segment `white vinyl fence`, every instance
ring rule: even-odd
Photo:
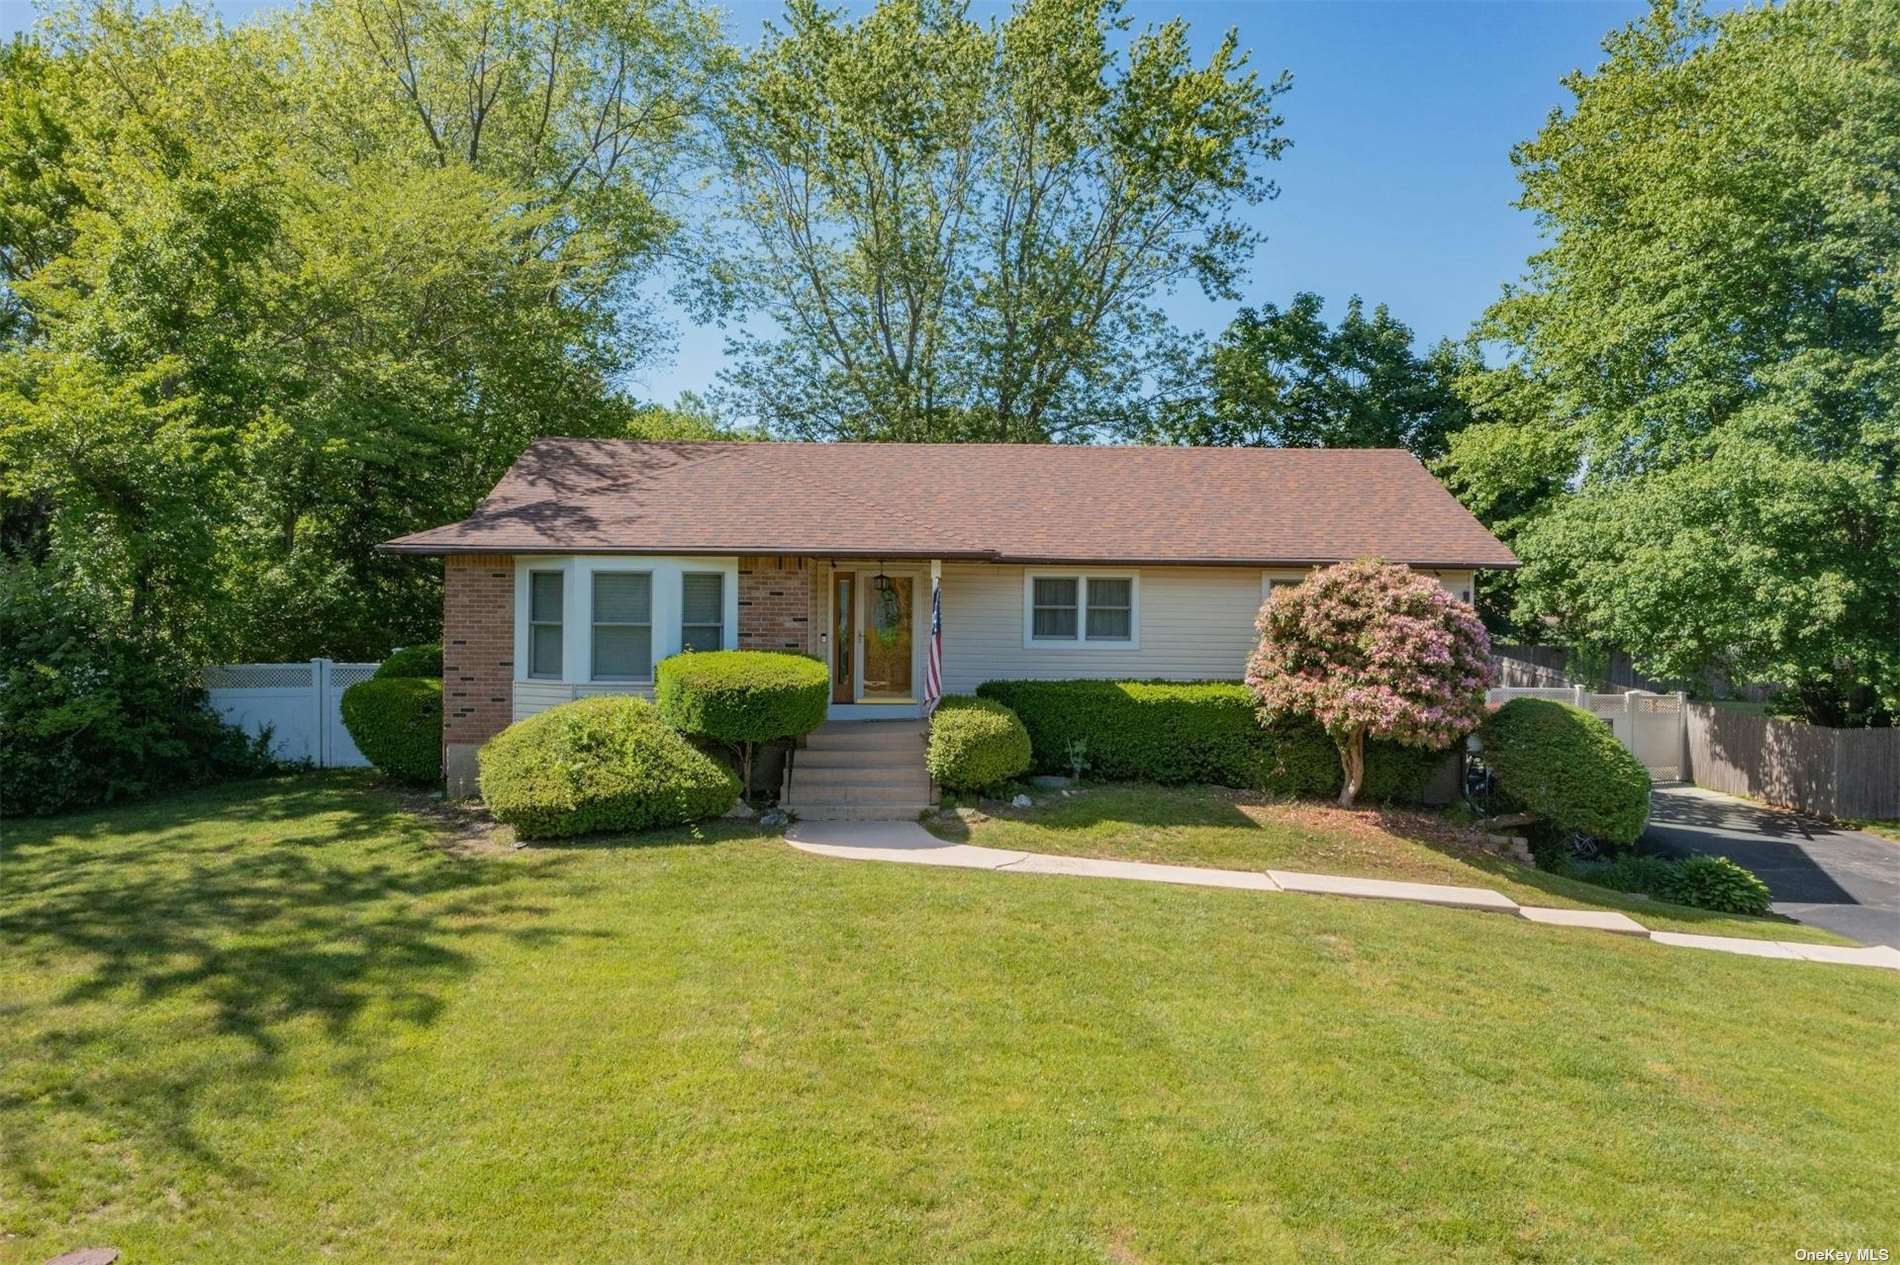
[[[1487,691],[1488,702],[1501,703],[1515,697],[1533,697],[1565,702],[1594,714],[1610,726],[1616,738],[1638,758],[1656,780],[1684,780],[1685,702],[1683,694],[1658,694],[1637,690],[1615,693],[1593,693],[1580,686],[1503,686]]]
[[[346,688],[372,676],[379,663],[338,663],[322,658],[299,663],[218,665],[205,670],[211,707],[229,723],[255,735],[270,729],[273,755],[288,761],[307,761],[318,767],[367,767],[368,763],[354,745],[340,719],[340,697]]]

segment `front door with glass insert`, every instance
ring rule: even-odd
[[[832,631],[833,679],[832,702],[849,704],[855,701],[856,681],[856,577],[850,572],[837,572],[833,578],[833,627]]]
[[[907,702],[913,699],[913,630],[915,577],[909,575],[860,575],[860,601],[862,605],[862,700],[868,702]]]

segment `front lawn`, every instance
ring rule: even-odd
[[[1825,943],[1855,943],[1831,932],[1782,918],[1729,915],[1669,904],[1538,871],[1472,847],[1460,831],[1423,812],[1364,807],[1349,811],[1309,801],[1288,802],[1223,787],[1085,786],[1068,794],[1040,792],[1038,806],[1021,811],[990,805],[988,819],[971,823],[953,819],[927,821],[927,828],[945,839],[1003,849],[1251,870],[1275,869],[1491,888],[1525,905],[1619,909],[1654,930]]]
[[[39,1262],[76,1245],[115,1244],[127,1265],[182,1261],[1035,1262],[1773,1260],[1814,1245],[1894,1243],[1900,1170],[1900,979],[1888,972],[1693,952],[1439,908],[822,860],[740,825],[518,850],[411,815],[363,778],[330,774],[240,786],[51,821],[7,822],[0,880],[0,1262]]]

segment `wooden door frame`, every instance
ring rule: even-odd
[[[826,665],[833,686],[828,705],[835,713],[842,708],[841,718],[870,719],[881,713],[904,716],[919,706],[923,667],[920,661],[928,634],[931,571],[927,563],[908,559],[897,562],[885,561],[881,569],[892,577],[912,580],[912,698],[909,702],[862,698],[865,582],[880,569],[877,559],[867,562],[855,558],[847,563],[833,560],[826,604],[827,636],[831,645]],[[853,578],[853,670],[848,697],[841,697],[837,670],[838,636],[837,583],[841,577]]]
[[[859,577],[856,570],[834,568],[831,573],[827,605],[829,630],[828,640],[831,644],[830,661],[827,665],[831,676],[830,702],[835,705],[856,703],[862,669],[858,642]],[[852,594],[848,610],[841,609],[838,596],[840,582],[850,582]],[[840,674],[840,655],[847,657],[852,669],[848,674]]]

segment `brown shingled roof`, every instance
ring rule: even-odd
[[[1511,567],[1516,559],[1406,451],[964,444],[665,443],[549,438],[532,444],[466,521],[390,540],[384,550],[415,554],[587,552],[979,558],[1006,562],[1155,563],[1260,565],[1327,562],[1365,556],[1446,567]]]

